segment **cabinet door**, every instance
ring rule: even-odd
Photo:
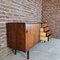
[[[39,40],[39,24],[26,24],[26,32],[27,30],[26,35],[26,46],[27,48],[26,49],[28,50],[34,46]]]
[[[33,47],[34,43],[34,37],[35,39],[34,34],[34,24],[26,24],[26,31],[27,29],[26,36],[26,45],[27,43],[26,47],[27,45],[27,50],[28,50]]]
[[[21,51],[25,51],[25,47],[26,49],[25,45],[26,45],[25,42],[26,44],[25,39],[25,23],[17,23],[17,49]]]
[[[26,48],[27,52],[33,45],[32,46],[33,42],[33,26],[31,29],[32,24],[26,24]]]
[[[7,32],[7,41],[8,47],[15,49],[16,49],[16,24],[14,23],[8,23],[6,24]]]

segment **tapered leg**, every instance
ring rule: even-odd
[[[27,51],[27,59],[29,59],[29,51]]]
[[[46,42],[45,40],[44,43]]]
[[[16,54],[16,49],[15,51],[15,56]]]
[[[49,38],[48,36],[48,40],[49,42]]]

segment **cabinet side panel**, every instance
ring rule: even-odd
[[[34,44],[38,43],[40,39],[40,36],[39,38],[40,35],[40,31],[39,33],[40,27],[40,25],[38,24],[34,24]]]

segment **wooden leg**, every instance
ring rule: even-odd
[[[16,49],[15,51],[15,56],[16,54]]]
[[[27,51],[27,59],[29,59],[29,51]]]
[[[46,42],[45,40],[44,43]]]
[[[49,38],[48,36],[48,40],[49,42]]]

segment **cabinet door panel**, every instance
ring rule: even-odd
[[[23,51],[25,51],[25,47],[26,49],[25,44],[26,46],[25,37],[25,23],[17,23],[17,49]]]
[[[27,29],[26,36],[26,44],[27,50],[28,50],[34,46],[39,40],[39,24],[26,24],[26,31]],[[29,26],[28,27],[28,25],[29,25]]]
[[[7,41],[8,47],[15,49],[16,49],[16,24],[12,23],[8,23],[7,25],[6,23],[7,33]]]
[[[28,50],[32,47],[33,41],[33,34],[32,36],[33,32],[32,34],[33,29],[30,27],[33,25],[30,24],[26,24],[26,49]]]

